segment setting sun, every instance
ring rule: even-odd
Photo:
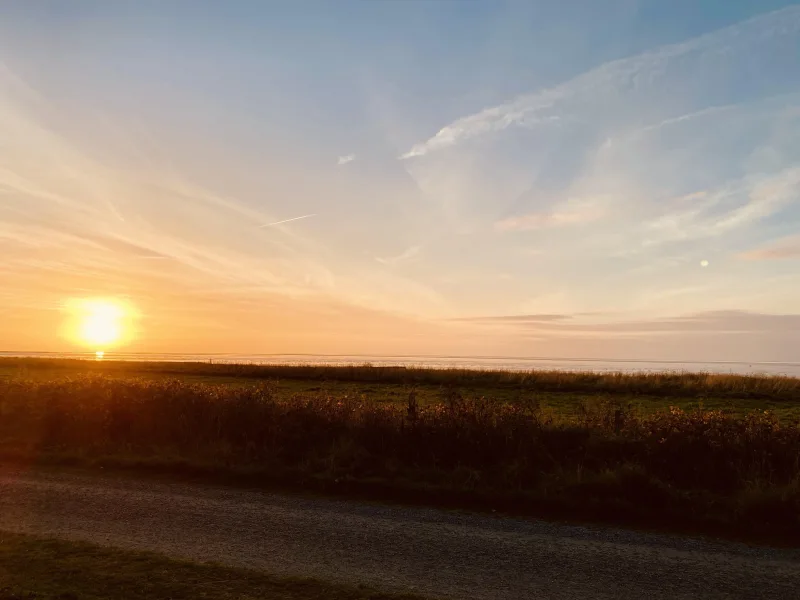
[[[95,298],[97,299],[74,299],[67,302],[67,309],[70,314],[69,330],[68,335],[72,341],[95,350],[97,356],[101,357],[108,348],[119,344],[130,334],[128,322],[133,312],[131,308],[120,301],[109,299]]]
[[[89,308],[90,312],[86,316],[81,326],[81,335],[84,341],[96,346],[103,346],[118,341],[120,334],[119,320],[121,316],[121,312],[118,307],[105,303],[99,303]]]

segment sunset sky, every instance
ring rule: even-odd
[[[0,3],[0,351],[100,350],[67,333],[71,307],[94,298],[124,306],[126,334],[115,349],[130,352],[510,355],[697,360],[798,361],[800,344],[800,5],[776,1],[649,0],[372,2],[40,1]]]

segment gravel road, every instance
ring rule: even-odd
[[[131,549],[146,549],[199,561],[211,560],[283,575],[298,575],[353,584],[361,583],[391,591],[409,591],[438,596],[481,599],[692,598],[800,598],[800,551],[753,548],[743,545],[655,535],[612,529],[598,529],[416,508],[404,508],[204,486],[47,472],[0,472],[0,529],[92,542]]]

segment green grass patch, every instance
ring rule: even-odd
[[[415,600],[418,596],[385,594],[366,589],[356,589],[310,580],[278,578],[252,571],[209,564],[198,564],[171,559],[159,554],[112,549],[86,543],[43,539],[0,531],[0,600],[150,600],[154,599],[275,600]]]

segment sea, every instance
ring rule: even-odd
[[[106,352],[102,360],[150,361],[161,362],[196,362],[232,364],[295,365],[352,365],[399,366],[435,368],[452,368],[506,370],[512,371],[551,370],[605,372],[695,372],[782,375],[800,377],[800,363],[790,362],[772,362],[720,361],[705,362],[689,361],[662,361],[631,359],[564,358],[552,357],[439,356],[421,355],[387,356],[355,355],[269,354],[162,354]],[[0,357],[70,358],[75,359],[99,360],[95,353],[0,352]]]

